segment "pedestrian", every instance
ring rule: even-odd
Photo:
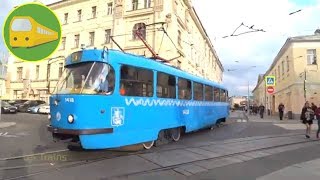
[[[301,115],[300,118],[302,121],[302,123],[306,125],[306,138],[310,138],[312,123],[313,125],[314,112],[309,104],[309,102],[307,101],[302,109]]]
[[[264,110],[265,112],[265,107],[262,103],[259,107],[260,118],[261,117],[263,120]]]
[[[320,128],[320,104],[319,107],[318,106],[315,112],[316,117],[318,124],[318,128],[316,136],[319,140]]]
[[[283,104],[281,102],[278,107],[279,115],[281,121],[283,119],[284,109],[285,108]]]
[[[315,112],[317,108],[317,106],[313,103],[311,103],[311,109]],[[316,116],[314,116],[315,121],[316,120]]]

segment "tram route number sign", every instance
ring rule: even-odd
[[[270,94],[274,93],[274,89],[275,90],[273,86],[268,86],[267,88],[267,92]]]

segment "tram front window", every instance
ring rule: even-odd
[[[112,93],[114,89],[114,85],[115,79],[114,72],[113,68],[109,65],[104,63],[94,62],[89,62],[87,63],[82,63],[70,65],[66,67],[64,72],[57,85],[55,92],[57,94],[103,94],[108,95]]]

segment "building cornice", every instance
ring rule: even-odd
[[[318,35],[312,35],[308,36],[301,36],[291,37],[287,38],[287,39],[274,59],[272,63],[264,75],[264,77],[269,74],[276,64],[280,58],[290,47],[293,43],[308,42],[320,42],[320,36]],[[256,86],[252,92],[254,92],[260,85],[263,81],[259,81]]]
[[[46,5],[49,7],[54,10],[59,8],[67,6],[72,5],[83,2],[89,1],[91,0],[62,0],[57,2],[56,2]]]
[[[184,2],[187,6],[190,14],[193,20],[200,31],[203,37],[209,45],[209,47],[211,50],[216,60],[222,71],[223,72],[224,72],[224,68],[219,58],[209,37],[198,15],[196,11],[192,5],[190,0],[184,0]]]

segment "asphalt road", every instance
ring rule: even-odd
[[[16,122],[16,125],[8,128],[0,128],[0,141],[1,145],[0,152],[0,159],[5,158],[53,151],[62,150],[66,150],[66,143],[58,142],[53,142],[51,134],[47,131],[46,127],[49,123],[46,115],[22,113],[18,113],[16,114],[2,114],[1,118],[1,122]],[[276,127],[269,123],[248,123],[244,122],[238,123],[235,121],[242,118],[241,112],[233,112],[228,125],[212,130],[205,130],[185,135],[179,142],[175,143],[175,147],[181,145],[188,146],[188,144],[195,142],[200,142],[208,140],[220,140],[243,137],[265,135],[282,134],[292,132],[279,127]],[[164,145],[153,149],[158,150],[165,149],[170,147]]]
[[[1,146],[0,151],[0,159],[4,158],[24,155],[56,150],[65,149],[64,144],[54,143],[51,136],[51,135],[46,128],[49,122],[46,115],[33,114],[23,113],[19,113],[15,114],[1,114],[1,122],[15,122],[17,125],[6,128],[0,128],[0,142]]]
[[[1,122],[16,122],[15,126],[0,129],[0,142],[1,146],[0,151],[0,178],[16,177],[50,168],[49,160],[51,162],[57,163],[66,159],[72,163],[77,161],[89,159],[95,159],[118,156],[119,152],[115,153],[110,151],[98,151],[76,152],[65,151],[45,156],[39,156],[33,159],[24,158],[15,160],[5,161],[4,158],[7,158],[45,152],[50,152],[60,150],[66,150],[66,144],[60,142],[56,143],[52,141],[51,134],[47,131],[46,127],[48,123],[47,116],[43,115],[22,113],[15,114],[17,115],[9,114],[2,115]],[[238,121],[242,117],[241,112],[236,112],[232,114],[230,119],[226,125],[212,130],[203,130],[193,133],[184,135],[179,142],[175,142],[152,148],[148,153],[157,152],[178,148],[186,148],[211,141],[215,141],[239,138],[259,136],[270,135],[279,135],[291,133],[300,133],[304,130],[288,130],[274,125],[268,122],[242,122]],[[33,168],[16,168],[21,166],[29,166]],[[34,167],[34,163],[40,166],[38,167]]]

